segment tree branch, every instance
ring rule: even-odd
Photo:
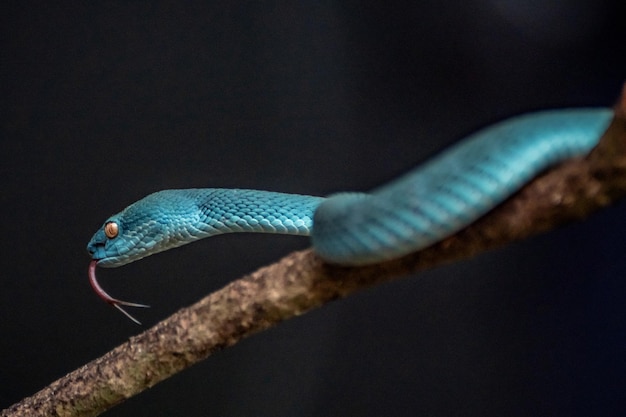
[[[568,161],[546,172],[486,216],[457,234],[421,251],[397,260],[367,267],[349,268],[325,264],[310,250],[295,252],[277,262],[231,283],[191,306],[183,309],[103,356],[68,374],[37,393],[3,411],[0,416],[94,416],[222,349],[234,344],[243,338],[361,289],[442,264],[469,257],[483,251],[545,231],[567,222],[584,218],[594,211],[610,204],[626,193],[626,83],[615,109],[615,118],[597,147],[586,157]]]

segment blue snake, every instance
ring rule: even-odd
[[[107,219],[89,242],[87,249],[92,258],[89,271],[91,285],[100,297],[134,320],[121,306],[142,307],[146,305],[121,301],[110,296],[97,284],[95,266],[117,267],[150,255],[215,235],[236,232],[251,232],[310,235],[315,252],[327,262],[344,265],[365,265],[393,259],[424,248],[464,228],[499,204],[546,168],[569,158],[586,154],[596,145],[612,118],[612,110],[607,107],[542,111],[514,117],[483,129],[403,176],[368,193],[340,193],[327,198],[256,190],[219,188],[164,190],[147,196]]]

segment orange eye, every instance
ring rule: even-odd
[[[111,239],[116,237],[118,235],[119,229],[118,224],[114,222],[107,222],[104,227],[104,231],[106,236]]]

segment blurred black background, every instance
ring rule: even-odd
[[[115,296],[152,305],[151,310],[135,312],[145,325],[141,329],[99,300],[88,286],[86,242],[106,217],[148,193],[164,188],[241,187],[324,195],[341,190],[366,190],[389,180],[479,127],[517,113],[551,107],[612,105],[626,77],[626,32],[618,1],[579,0],[541,2],[484,0],[446,2],[431,0],[404,2],[75,2],[5,2],[1,9],[1,197],[0,408],[4,408],[102,354],[171,313],[240,276],[308,244],[307,239],[281,236],[222,236],[155,256],[119,269],[99,269],[102,285]],[[626,205],[618,204],[581,223],[466,261],[356,294],[253,337],[164,382],[105,414],[111,416],[314,416],[345,415],[374,416],[531,416],[622,416],[626,410],[626,259]]]

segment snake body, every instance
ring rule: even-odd
[[[363,265],[396,258],[428,246],[458,231],[476,220],[508,197],[546,168],[568,158],[583,155],[594,147],[611,120],[612,111],[605,107],[543,111],[514,117],[481,130],[407,174],[369,193],[341,193],[327,198],[254,190],[209,188],[199,189],[164,190],[147,196],[107,219],[86,247],[93,258],[91,271],[95,266],[114,267],[129,263],[149,255],[214,235],[235,232],[279,233],[311,236],[313,248],[326,261],[346,265]]]

